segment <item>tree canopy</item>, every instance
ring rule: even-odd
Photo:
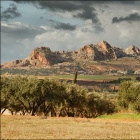
[[[12,113],[16,112],[21,111],[23,115],[27,114],[32,115],[42,112],[46,115],[48,115],[50,111],[51,112],[51,116],[71,116],[76,117],[74,116],[81,117],[96,117],[103,114],[108,114],[113,113],[115,106],[110,100],[103,97],[92,92],[89,93],[87,89],[74,83],[69,83],[65,81],[61,82],[57,80],[51,80],[46,78],[41,80],[34,77],[26,77],[16,76],[18,77],[5,78],[5,77],[1,78],[0,86],[1,90],[1,110],[4,109],[9,109]]]
[[[118,105],[121,107],[125,109],[130,109],[135,111],[139,113],[140,113],[140,82],[128,81],[123,82],[121,83],[121,87],[118,93]]]

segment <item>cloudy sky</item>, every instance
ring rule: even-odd
[[[45,1],[37,0],[39,1],[27,0],[12,0],[10,1],[1,1],[1,63],[11,61],[18,59],[22,59],[28,56],[32,52],[33,48],[42,46],[49,47],[52,51],[59,50],[59,51],[68,50],[68,51],[77,50],[87,44],[95,44],[99,43],[103,40],[107,41],[110,45],[118,47],[125,48],[131,45],[134,45],[140,48],[140,1],[98,1],[58,1]]]

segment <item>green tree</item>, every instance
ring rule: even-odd
[[[4,77],[2,78],[1,79],[0,85],[1,97],[1,105],[0,103],[1,107],[0,105],[2,111],[3,108],[2,114],[8,107],[8,101],[7,94],[7,90],[9,83],[9,79],[5,77]]]
[[[134,74],[135,71],[131,69],[129,69],[128,71],[127,69],[127,74]]]
[[[136,76],[136,81],[140,81],[140,76],[138,76],[137,78]]]
[[[115,106],[109,99],[105,99],[107,98],[98,94],[92,93],[93,92],[89,93],[88,92],[87,108],[89,113],[88,114],[89,117],[93,117],[95,118],[101,115],[106,114],[110,114],[114,112],[115,110]]]
[[[19,93],[20,84],[20,82],[21,84],[20,79],[22,77],[18,76],[15,78],[2,78],[2,80],[5,84],[4,83],[2,87],[1,88],[2,102],[2,104],[4,100],[5,106],[6,107],[2,106],[5,108],[8,108],[11,112],[13,115],[13,112],[17,112],[23,109],[22,105],[20,104],[16,98],[18,93]],[[1,83],[2,85],[2,82]]]
[[[77,85],[73,83],[68,83],[66,86],[66,91],[67,97],[66,102],[67,112],[68,116],[72,116],[74,117],[77,110],[80,110],[81,111],[86,103],[86,97],[87,89],[84,88]]]
[[[49,112],[51,112],[51,116],[56,116],[56,114],[59,109],[56,108],[59,108],[65,104],[66,97],[65,90],[66,83],[64,82],[62,82],[62,83],[55,80],[49,80],[45,79],[44,82],[45,82],[44,85],[44,91],[43,91],[46,95],[46,100],[43,106],[44,106],[43,109],[46,116]]]
[[[121,86],[121,87],[118,93],[118,104],[121,108],[126,109],[131,109],[139,113],[140,113],[140,83],[138,82],[128,81],[126,81],[122,83]]]
[[[76,69],[74,80],[74,84],[78,83],[77,82],[77,77],[78,73]]]

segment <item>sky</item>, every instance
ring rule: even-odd
[[[19,59],[23,59],[27,57],[31,52],[34,48],[43,46],[48,47],[53,51],[71,51],[78,50],[84,46],[88,44],[97,44],[104,40],[108,42],[112,46],[126,49],[129,46],[134,45],[140,49],[140,1],[128,1],[124,0],[116,1],[112,0],[108,1],[102,1],[98,0],[94,1],[71,1],[67,0],[59,1],[60,0],[52,1],[45,1],[37,0],[39,1],[27,0],[12,0],[10,1],[1,1],[1,63],[12,61]]]

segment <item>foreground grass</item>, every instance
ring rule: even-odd
[[[1,138],[4,139],[69,139],[81,139],[79,138],[86,139],[114,139],[112,138],[119,139],[139,139],[140,137],[140,121],[138,120],[133,120],[109,119],[98,119],[100,118],[94,119],[90,119],[82,118],[84,119],[78,118],[66,118],[68,117],[62,118],[48,118],[36,116],[37,117],[23,116],[1,116]]]

